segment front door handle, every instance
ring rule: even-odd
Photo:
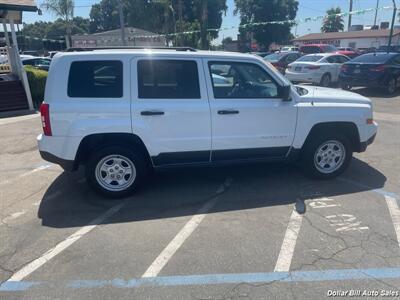
[[[219,109],[218,114],[224,115],[231,114],[239,114],[239,111],[237,110],[230,109],[228,110],[220,110]]]
[[[142,110],[141,115],[146,116],[160,115],[164,115],[164,112],[162,111],[143,111]]]

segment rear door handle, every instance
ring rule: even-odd
[[[143,111],[142,110],[141,115],[146,116],[160,115],[164,115],[164,112],[162,111]]]
[[[218,114],[224,115],[231,114],[239,114],[239,111],[237,110],[230,109],[228,110],[220,110],[219,109]]]

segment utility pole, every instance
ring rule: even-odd
[[[208,42],[207,38],[208,34],[207,29],[208,27],[207,22],[208,24],[208,19],[207,0],[202,0],[201,3],[202,8],[201,9],[201,33],[200,31],[201,39],[201,49],[206,50],[208,46]]]
[[[349,14],[348,19],[348,31],[350,31],[352,19],[352,14],[351,14],[353,7],[353,0],[350,0]]]
[[[396,14],[397,9],[396,5],[395,0],[392,0],[393,4],[393,10],[392,21],[391,25],[389,38],[387,50],[387,53],[391,52],[390,51],[392,39],[394,26]]]
[[[182,0],[179,0],[178,3],[178,10],[179,26],[179,32],[183,32],[183,25],[182,6]],[[179,35],[178,44],[178,46],[182,46],[181,43],[182,45],[181,39],[182,41],[182,37],[183,36]]]
[[[375,15],[374,20],[374,27],[376,24],[377,19],[377,15],[379,4],[379,0],[377,0],[376,5]]]
[[[125,31],[124,17],[123,12],[123,5],[122,0],[119,0],[119,15],[120,23],[121,35],[122,45],[125,46],[126,46]]]

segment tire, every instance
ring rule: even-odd
[[[320,81],[319,85],[323,87],[329,87],[331,83],[331,78],[330,74],[326,73],[322,76],[322,77]]]
[[[108,198],[120,198],[132,194],[145,179],[147,172],[147,167],[144,156],[140,153],[136,153],[133,151],[122,146],[110,146],[101,149],[92,154],[86,165],[85,173],[88,184],[98,193]]]
[[[312,137],[303,148],[302,155],[302,164],[304,170],[309,177],[316,179],[330,179],[338,176],[345,171],[351,161],[353,152],[351,143],[345,136],[338,134],[326,134],[322,133],[318,136]],[[326,163],[324,165],[324,159]]]
[[[342,83],[340,84],[341,88],[342,89],[348,91],[350,91],[352,88],[352,86],[348,84],[344,83]]]
[[[387,83],[386,89],[386,93],[390,95],[394,94],[396,91],[397,84],[397,80],[394,78],[390,78]]]

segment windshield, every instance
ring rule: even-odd
[[[272,53],[274,54],[270,54],[264,57],[264,60],[270,61],[274,62],[280,60],[283,56],[285,54],[279,53]]]
[[[298,59],[297,58],[297,62],[316,62],[322,59],[325,56],[319,55],[307,55],[302,57]]]

